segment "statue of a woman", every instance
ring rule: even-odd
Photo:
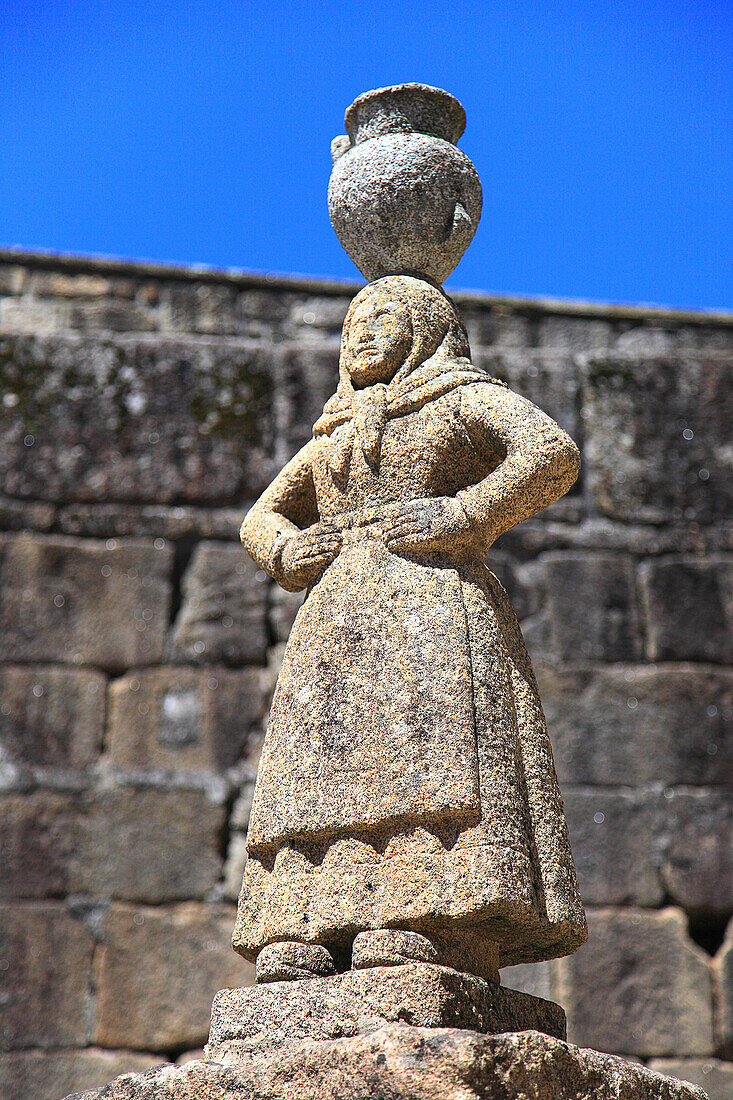
[[[470,363],[466,332],[452,302],[430,282],[401,275],[382,278],[363,289],[352,302],[343,328],[338,391],[327,403],[309,442],[282,471],[244,519],[242,541],[257,563],[288,591],[309,590],[294,624],[274,697],[249,824],[248,855],[233,941],[236,951],[258,962],[259,980],[300,976],[411,958],[438,961],[494,979],[500,966],[569,954],[585,940],[585,924],[545,722],[528,654],[505,592],[484,561],[495,538],[565,494],[577,477],[579,458],[575,444],[547,415]]]

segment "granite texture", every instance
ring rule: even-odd
[[[467,334],[452,302],[428,282],[395,275],[372,283],[353,299],[343,327],[339,386],[314,427],[313,436],[247,514],[241,539],[258,565],[288,590],[309,589],[289,637],[271,711],[249,823],[248,852],[233,943],[247,959],[275,940],[323,944],[336,956],[348,951],[357,932],[393,926],[461,945],[466,967],[492,978],[499,966],[565,955],[585,941],[585,924],[539,694],[516,618],[499,580],[484,566],[485,553],[499,535],[563,495],[578,474],[578,449],[551,418],[470,363]]]
[[[236,533],[248,504],[301,445],[337,382],[339,333],[357,285],[84,258],[0,252],[0,300],[3,467],[0,524],[45,555],[54,542],[54,568],[76,579],[66,593],[20,585],[33,600],[27,615],[20,599],[3,619],[7,656],[0,711],[5,822],[14,835],[3,866],[6,922],[25,921],[46,960],[1,971],[0,1022],[21,1013],[0,1061],[0,1093],[18,1081],[18,1100],[50,1100],[163,1058],[174,1060],[201,1042],[214,990],[254,980],[254,971],[217,940],[206,1005],[198,968],[175,916],[181,902],[207,911],[211,894],[236,901],[265,699],[302,596],[269,582],[242,624],[236,648],[225,611],[171,663],[171,634],[181,606],[217,584],[242,585]],[[574,973],[571,1000],[559,989],[556,961],[502,970],[502,983],[566,1004],[570,1031],[583,1022],[589,1042],[641,1057],[650,1014],[661,1049],[718,1100],[729,1100],[733,1051],[731,946],[719,946],[730,911],[722,896],[731,879],[715,869],[726,839],[723,795],[731,789],[731,680],[724,633],[705,631],[721,614],[723,587],[700,582],[733,550],[724,450],[733,332],[731,315],[456,293],[476,363],[545,410],[583,447],[582,478],[562,500],[503,536],[490,552],[489,567],[505,585],[524,632],[543,604],[546,581],[561,579],[557,555],[572,555],[574,576],[588,579],[576,607],[554,592],[545,627],[553,648],[551,672],[537,641],[527,641],[540,685],[586,907],[614,905],[617,933],[587,947],[588,963]],[[148,1053],[119,1049],[102,1059],[87,1030],[98,1018],[102,992],[93,980],[93,959],[66,927],[91,930],[95,953],[112,941],[115,923],[102,921],[111,894],[136,909],[142,894],[171,924],[160,936],[149,919],[127,949],[132,972],[119,1011],[151,1023],[138,1039]],[[165,602],[150,666],[140,668],[141,650],[119,645],[119,632],[140,621],[150,568],[127,552],[132,539],[149,546],[163,538]],[[202,999],[194,1030],[186,1001],[175,997],[169,1009],[180,1017],[175,1048],[151,1048],[158,990],[169,974]],[[660,894],[679,916],[678,947],[664,955],[654,947]],[[611,611],[626,623],[626,651],[643,657],[618,663],[599,626]],[[98,391],[94,365],[109,348],[120,357],[116,391]],[[128,621],[111,588],[92,587],[95,571],[121,577],[134,612]],[[102,629],[105,653],[65,645],[62,615],[76,637]],[[248,410],[250,372],[244,354],[252,368],[264,368],[270,398]],[[618,591],[593,583],[600,557],[617,561]],[[70,987],[80,1014],[59,1034],[59,1001]],[[204,542],[207,568],[182,590]],[[597,475],[614,489],[610,504],[590,490]],[[713,993],[728,1007],[709,1025]],[[202,784],[225,797],[219,806],[201,795]],[[85,546],[97,561],[86,573],[79,566]],[[587,383],[584,362],[590,352],[599,363]],[[146,413],[125,396],[150,395]],[[586,659],[570,649],[570,639],[596,654]],[[614,995],[616,974],[624,973],[623,996]],[[690,1011],[700,1019],[692,1048]],[[25,368],[30,346],[40,370]],[[199,658],[192,645],[211,639]],[[587,643],[577,623],[593,627]],[[707,823],[703,838],[690,817]],[[648,989],[660,991],[651,1010]]]
[[[103,1089],[86,1093],[83,1100],[321,1100],[326,1096],[347,1100],[464,1100],[608,1100],[706,1100],[701,1089],[615,1057],[579,1048],[535,1031],[488,1036],[469,1031],[393,1025],[368,1034],[326,1042],[308,1041],[295,1051],[257,1059],[237,1067],[195,1060],[180,1066],[165,1066],[140,1074],[126,1074]]]
[[[210,1060],[232,1065],[274,1049],[292,1049],[308,1039],[332,1039],[374,1031],[386,1024],[403,1022],[420,1027],[459,1027],[486,1033],[534,1029],[561,1039],[566,1037],[566,1017],[561,1006],[444,966],[412,962],[399,965],[374,966],[327,977],[310,977],[295,981],[274,982],[252,988],[221,990],[214,999],[210,1034],[205,1056]]]
[[[454,146],[465,125],[465,115],[459,102],[443,91],[420,84],[406,84],[368,92],[358,98],[346,111],[345,122],[348,134],[332,142],[333,169],[328,192],[330,218],[339,239],[362,273],[370,280],[397,273],[412,273],[441,284],[455,267],[473,238],[481,214],[482,194],[478,174],[468,157]]]

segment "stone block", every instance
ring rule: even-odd
[[[277,400],[281,418],[283,436],[287,439],[288,453],[281,456],[285,460],[301,448],[311,437],[313,425],[320,415],[327,399],[335,392],[338,381],[339,341],[335,340],[330,343],[320,343],[315,346],[287,344],[280,349],[277,360]]]
[[[73,888],[72,864],[75,858],[74,817],[74,801],[70,797],[49,791],[37,791],[26,795],[19,794],[7,795],[0,798],[0,852],[2,864],[0,879],[0,897],[5,899],[20,898],[40,898],[62,895]]]
[[[26,795],[7,795],[0,799],[0,834],[3,858],[3,874],[0,878],[0,896],[40,898],[68,893],[156,902],[202,897],[215,886],[221,873],[220,836],[225,817],[225,806],[211,801],[204,791],[183,789],[168,791],[128,787],[68,796],[42,790]]]
[[[55,515],[55,525],[60,533],[96,537],[124,536],[162,538],[179,541],[206,539],[222,539],[238,543],[242,518],[247,509],[246,504],[237,507],[207,508],[185,506],[113,504],[73,504],[60,507]]]
[[[714,960],[714,977],[716,988],[716,999],[718,1009],[716,1023],[718,1051],[724,1058],[733,1059],[733,919],[728,925],[723,943]]]
[[[163,283],[161,291],[161,324],[164,330],[176,333],[235,334],[246,334],[246,324],[238,305],[238,298],[236,287],[206,283],[172,282]]]
[[[54,523],[56,518],[56,509],[54,505],[40,502],[21,501],[0,495],[0,530],[5,532],[18,531],[48,531]]]
[[[261,737],[264,703],[259,669],[234,671],[218,667],[206,670],[168,667],[137,671],[114,682],[110,688],[106,750],[113,765],[121,769],[151,769],[222,772],[257,753]]]
[[[288,320],[290,325],[294,327],[299,338],[306,341],[313,337],[320,338],[325,332],[339,338],[348,308],[351,296],[327,296],[322,295],[295,299],[292,304]]]
[[[106,679],[96,672],[58,667],[33,666],[0,666],[0,783],[36,769],[83,769],[95,762],[100,754],[104,728]]]
[[[457,302],[468,333],[474,363],[485,348],[530,349],[534,342],[533,333],[534,325],[530,316],[509,308],[473,305],[467,300]]]
[[[205,541],[197,545],[183,580],[183,598],[181,607],[173,627],[171,649],[174,660],[201,663],[223,662],[230,664],[264,663],[267,651],[267,605],[268,581],[264,573],[258,569],[240,545]]]
[[[134,284],[132,280],[116,278],[92,272],[47,271],[36,270],[29,274],[26,289],[29,294],[40,297],[51,297],[74,298],[97,300],[113,296],[131,299],[134,295]]]
[[[0,606],[0,659],[19,661],[52,661],[91,664],[113,669],[138,664],[148,664],[160,659],[167,627],[172,553],[167,544],[131,540],[85,541],[59,536],[0,536],[0,583],[4,593]]]
[[[558,961],[558,996],[567,1013],[570,1041],[614,1052],[633,1052],[644,1058],[711,1054],[713,1049],[711,987],[708,958],[688,939],[685,915],[677,909],[666,908],[660,911],[602,909],[588,912],[589,928],[588,944],[572,956]]]
[[[68,323],[69,328],[86,333],[135,333],[154,332],[158,327],[158,319],[155,311],[144,304],[109,297],[97,301],[80,299],[70,305]]]
[[[705,560],[687,558],[644,562],[640,571],[646,618],[647,644],[648,655],[651,660],[691,660],[730,663],[733,659],[733,559],[723,556]]]
[[[0,1094],[6,1100],[57,1100],[70,1092],[76,1093],[103,1086],[114,1077],[124,1073],[140,1073],[160,1063],[160,1057],[127,1051],[110,1051],[94,1048],[83,1049],[18,1051],[0,1054]]]
[[[691,353],[672,355],[600,355],[589,360],[584,369],[583,401],[586,442],[584,453],[586,476],[599,510],[626,522],[667,522],[684,519],[708,524],[729,517],[733,503],[733,473],[729,440],[733,409],[731,402],[731,357]]]
[[[18,335],[27,336],[33,339],[68,326],[70,310],[68,302],[46,299],[38,299],[29,295],[18,297],[0,299],[0,332],[14,334],[8,339],[12,346],[16,345]],[[9,392],[14,395],[18,392],[13,387]],[[2,345],[5,349],[8,345],[3,340]]]
[[[84,1100],[167,1100],[172,1096],[202,1100],[274,1100],[322,1100],[325,1096],[348,1100],[511,1100],[687,1100],[705,1100],[704,1093],[695,1087],[657,1074],[643,1066],[591,1050],[585,1050],[535,1031],[486,1036],[465,1030],[421,1028],[395,1024],[366,1035],[360,1034],[331,1041],[306,1040],[298,1050],[257,1058],[237,1067],[197,1061],[150,1070],[146,1075],[127,1075],[110,1084],[104,1091],[90,1093]]]
[[[568,354],[539,353],[526,347],[516,351],[502,349],[492,350],[475,357],[477,362],[491,375],[502,379],[515,391],[548,413],[576,442],[580,443],[581,429],[579,417],[579,374],[573,358]]]
[[[541,610],[522,625],[530,652],[563,661],[601,660],[608,661],[630,661],[641,657],[641,650],[633,568],[629,560],[616,555],[572,551],[548,553],[538,560],[536,572],[539,594],[537,602]]]
[[[76,838],[76,854],[71,865],[76,891],[100,897],[109,897],[154,903],[204,897],[216,885],[221,873],[220,837],[225,818],[225,806],[211,799],[205,791],[180,789],[169,791],[130,787],[106,791],[84,798],[75,817],[73,830]]]
[[[726,670],[685,665],[657,667],[635,665],[613,668],[574,667],[559,669],[537,663],[536,668],[542,699],[555,752],[556,769],[561,783],[612,785],[654,783],[723,786],[733,786],[733,673]]]
[[[28,272],[26,268],[20,264],[16,264],[5,262],[0,263],[0,294],[7,295],[20,295],[28,278]]]
[[[583,352],[604,352],[610,347],[613,339],[612,325],[609,321],[590,317],[571,317],[559,315],[549,315],[540,318],[537,327],[537,342],[539,347],[556,349],[574,353]]]
[[[105,924],[102,943],[96,962],[97,1010],[94,1040],[104,1046],[157,1050],[178,1050],[201,1045],[207,1038],[211,1000],[220,987],[254,982],[254,968],[235,955],[230,944],[234,913],[231,907],[188,904],[173,908],[136,908],[120,905],[111,906]]]
[[[375,1031],[389,1023],[404,1022],[417,1027],[462,1027],[487,1033],[532,1029],[563,1039],[565,1032],[565,1014],[559,1005],[504,988],[450,968],[422,962],[413,962],[400,965],[376,966],[329,976],[286,981],[273,981],[247,988],[219,990],[211,1007],[211,1029],[205,1057],[222,1064],[235,1065],[254,1055],[259,1056],[275,1049],[285,1053],[307,1040],[326,1040]]]
[[[88,1042],[93,950],[94,942],[91,933],[59,905],[2,904],[0,910],[0,1049],[7,1050],[37,1047],[84,1046]]]
[[[655,1072],[671,1077],[696,1086],[704,1091],[709,1100],[729,1100],[733,1094],[733,1064],[715,1059],[654,1059],[649,1064],[649,1068]]]
[[[203,339],[169,340],[161,337],[39,336],[42,319],[34,318],[26,325],[35,334],[0,338],[0,386],[6,394],[5,414],[0,425],[0,478],[8,495],[68,503],[97,501],[216,504],[256,498],[274,476],[274,394],[270,352],[263,346],[240,340]],[[56,316],[44,327],[58,327]],[[42,303],[58,310],[59,301]]]
[[[692,790],[666,791],[667,839],[663,869],[663,876],[667,890],[672,899],[688,911],[729,912],[733,909],[733,790]]]
[[[659,904],[664,896],[659,865],[660,838],[663,831],[665,800],[658,792],[641,789],[609,789],[566,787],[563,791],[565,811],[580,889],[584,903],[594,905],[628,905],[653,906]]]

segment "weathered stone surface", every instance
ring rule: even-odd
[[[79,503],[60,506],[54,516],[57,529],[65,534],[101,537],[127,536],[161,538],[175,540],[200,539],[223,539],[236,542],[241,524],[242,507],[203,508],[188,505],[90,504]]]
[[[48,769],[65,770],[86,768],[97,760],[101,749],[104,728],[106,679],[94,671],[36,666],[32,668],[8,665],[0,668],[0,785],[10,785],[29,773],[46,774]]]
[[[733,919],[728,925],[723,944],[714,961],[714,973],[718,1011],[716,1020],[719,1051],[723,1057],[733,1059]]]
[[[254,970],[231,951],[230,940],[233,911],[230,907],[187,904],[172,908],[138,908],[113,904],[105,920],[102,943],[95,962],[97,995],[94,1041],[106,1047],[128,1047],[153,1050],[171,1050],[202,1045],[208,1033],[211,1000],[218,988],[225,984],[240,985],[254,980]]]
[[[151,902],[203,897],[217,882],[221,869],[219,839],[226,808],[198,790],[163,791],[128,787],[70,796],[41,791],[26,795],[8,795],[0,799],[4,864],[0,884],[0,897],[42,897],[64,893],[81,893],[102,898],[116,897]]]
[[[439,962],[439,953],[431,940],[416,933],[393,929],[381,929],[374,931],[367,931],[357,934],[352,945],[352,969],[359,969],[387,965],[399,965],[411,961],[434,963]]]
[[[409,273],[427,277],[440,284],[455,267],[474,235],[480,217],[482,200],[481,185],[471,160],[454,146],[465,126],[465,112],[458,101],[442,90],[412,83],[367,92],[357,98],[345,113],[347,134],[331,143],[334,165],[328,192],[330,219],[342,245],[369,281],[396,273]]]
[[[80,807],[83,812],[76,818],[77,854],[74,868],[80,891],[103,896],[154,903],[204,897],[216,883],[221,873],[220,836],[226,807],[203,791],[122,788],[93,796]]]
[[[49,791],[39,791],[28,795],[8,795],[0,798],[0,851],[2,855],[2,873],[0,877],[0,896],[5,899],[59,896],[74,889],[72,865],[75,859],[74,814],[74,802],[69,797]]]
[[[689,911],[697,910],[727,912],[733,910],[733,791],[687,790],[665,791],[668,840],[663,867],[663,875],[667,890],[673,900]]]
[[[576,552],[557,552],[544,555],[537,564],[536,574],[541,611],[522,625],[529,649],[563,661],[601,660],[610,661],[632,661],[642,656],[640,639],[633,566],[628,560],[616,555]]]
[[[110,687],[106,750],[113,765],[122,769],[204,770],[222,772],[243,760],[256,760],[260,742],[264,705],[260,671],[253,669],[234,671],[219,667],[204,670],[171,667],[137,671],[114,682]]]
[[[598,905],[631,905],[652,906],[661,903],[664,894],[660,872],[660,844],[664,829],[666,801],[659,792],[646,789],[609,790],[605,789],[565,787],[563,793],[565,810],[581,893],[585,904]]]
[[[612,326],[608,321],[595,318],[585,318],[561,316],[554,315],[540,318],[537,325],[537,343],[539,347],[575,353],[604,351],[609,348],[613,340]]]
[[[488,308],[466,295],[456,294],[455,299],[460,309],[468,334],[473,353],[479,360],[485,349],[505,348],[510,349],[522,348],[527,349],[533,345],[533,323],[530,317],[521,310],[512,308],[509,303],[493,304]]]
[[[271,363],[267,347],[242,341],[184,340],[168,341],[156,336],[143,338],[37,335],[59,327],[57,302],[38,302],[35,307],[54,311],[49,317],[27,316],[22,323],[0,313],[0,321],[34,335],[8,335],[0,338],[0,386],[9,399],[0,428],[0,477],[8,495],[67,501],[221,502],[255,497],[273,473],[271,452],[274,434]],[[91,302],[83,309],[97,311],[97,325],[112,321],[109,310]],[[132,320],[129,306],[117,322],[125,327]],[[65,304],[67,328],[72,307]],[[73,306],[77,321],[81,306]]]
[[[649,1068],[658,1073],[695,1085],[706,1093],[708,1100],[729,1100],[733,1093],[733,1064],[714,1059],[654,1059],[649,1064]]]
[[[335,389],[338,380],[339,342],[314,345],[302,341],[297,345],[289,343],[282,346],[277,353],[277,396],[278,420],[282,434],[287,443],[287,453],[279,455],[283,459],[289,457],[307,443],[311,433],[311,427],[320,414],[323,406]]]
[[[449,968],[425,963],[410,963],[349,971],[335,976],[265,984],[246,989],[225,989],[218,991],[211,1008],[211,1029],[205,1057],[229,1066],[272,1049],[289,1050],[306,1040],[332,1039],[376,1030],[389,1023],[404,1022],[417,1027],[459,1027],[491,1033],[532,1028],[563,1039],[565,1035],[565,1015],[559,1005],[507,989]]]
[[[0,538],[0,658],[16,661],[52,661],[95,664],[109,669],[156,662],[162,656],[170,595],[171,548],[161,540],[159,544],[132,540],[91,541],[52,536],[21,536]]]
[[[331,975],[335,973],[334,960],[326,949],[319,945],[294,942],[284,942],[267,945],[258,955],[256,962],[256,978],[258,983],[288,981]]]
[[[501,378],[514,390],[546,411],[566,431],[575,439],[581,432],[578,370],[573,358],[567,354],[558,354],[531,352],[525,346],[516,350],[502,348],[485,352],[473,358],[491,375]]]
[[[497,535],[561,497],[577,475],[577,449],[558,424],[469,362],[465,329],[452,303],[427,282],[402,275],[373,282],[353,299],[344,325],[339,385],[313,429],[313,436],[251,509],[242,527],[242,540],[257,564],[287,590],[311,589],[290,635],[273,701],[248,830],[248,855],[233,943],[247,959],[274,941],[293,940],[344,951],[357,933],[394,926],[428,936],[455,931],[456,958],[471,939],[469,968],[488,976],[497,966],[548,958],[576,949],[586,933],[546,731],[527,654],[505,593],[482,563]]]
[[[688,665],[656,667],[633,665],[618,668],[568,667],[560,669],[540,664],[537,669],[540,691],[553,743],[560,783],[596,784],[665,783],[731,787],[733,780],[733,673],[726,670]]]
[[[643,1057],[702,1055],[713,1052],[710,972],[707,957],[687,936],[685,916],[678,910],[669,908],[659,911],[601,909],[589,912],[589,945],[574,956],[557,962],[560,980],[557,993],[568,1014],[570,1039],[577,1043],[620,1052],[632,1051]]]
[[[0,1050],[36,1047],[85,1046],[89,1037],[89,1014],[92,971],[93,937],[81,923],[73,919],[61,904],[11,905],[0,904]]]
[[[128,1051],[111,1051],[94,1048],[61,1050],[28,1050],[0,1054],[0,1094],[4,1100],[58,1100],[66,1094],[101,1087],[118,1075],[129,1073],[140,1073],[161,1062],[160,1057]]]
[[[642,358],[604,354],[590,359],[585,368],[584,397],[586,435],[586,470],[592,493],[601,511],[624,521],[655,523],[684,518],[707,524],[729,516],[733,502],[729,428],[733,415],[731,404],[731,358],[685,353],[671,357],[656,355]]]
[[[226,662],[232,664],[264,662],[267,648],[266,619],[267,579],[239,547],[225,543],[204,542],[198,544],[183,580],[183,602],[173,628],[172,653],[174,659],[204,663]]]
[[[371,1034],[323,1042],[305,1042],[299,1050],[235,1067],[197,1062],[151,1070],[147,1074],[121,1077],[100,1092],[90,1093],[83,1100],[240,1100],[321,1100],[327,1096],[347,1100],[488,1100],[614,1100],[705,1100],[701,1090],[612,1056],[582,1049],[534,1031],[487,1036],[475,1032],[391,1025]]]
[[[691,558],[644,562],[641,572],[646,617],[648,657],[652,660],[693,660],[719,662],[733,662],[733,560],[726,556],[702,561]]]

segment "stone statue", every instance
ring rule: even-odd
[[[439,287],[471,240],[480,213],[481,191],[473,164],[454,147],[466,121],[459,103],[444,92],[417,84],[365,93],[346,112],[347,137],[335,139],[329,209],[340,239],[371,282],[353,299],[344,322],[338,388],[314,426],[312,439],[282,471],[245,518],[241,539],[257,563],[288,591],[308,590],[288,643],[271,710],[249,824],[248,855],[233,941],[236,950],[256,963],[258,985],[217,992],[204,1059],[123,1076],[97,1095],[116,1100],[208,1100],[247,1095],[251,1100],[491,1097],[572,1100],[706,1100],[701,1091],[611,1057],[567,1045],[561,1006],[499,985],[499,967],[571,953],[585,941],[586,931],[541,702],[520,629],[503,588],[484,562],[495,538],[563,495],[578,476],[578,451],[567,435],[544,413],[472,364],[465,330],[455,306]]]
[[[545,722],[529,658],[505,590],[484,563],[495,538],[565,494],[577,477],[580,456],[571,439],[544,413],[472,364],[465,328],[455,307],[432,278],[452,269],[470,239],[480,211],[480,189],[473,165],[446,139],[463,131],[463,109],[446,93],[410,85],[365,94],[346,112],[351,144],[338,140],[329,200],[335,225],[369,275],[380,274],[352,302],[343,327],[338,388],[314,426],[312,439],[278,476],[245,518],[241,540],[258,565],[288,591],[309,590],[291,633],[270,714],[248,831],[248,856],[233,942],[237,951],[256,962],[260,982],[412,961],[440,962],[497,982],[500,966],[569,954],[585,941],[586,931]]]

